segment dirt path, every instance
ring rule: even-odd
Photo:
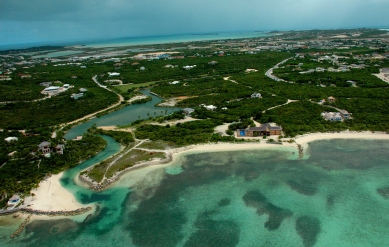
[[[103,178],[100,183],[101,183],[105,180],[107,179],[106,176],[106,174],[111,166],[114,164],[125,155],[142,144],[147,141],[148,141],[147,139],[145,140],[143,140],[136,144],[136,145],[125,152],[124,152],[121,154],[110,163],[106,169],[105,173],[104,174]]]
[[[293,102],[297,102],[299,100],[292,100],[288,99],[287,103],[286,103],[272,107],[269,108],[261,112],[264,113],[269,110],[283,106]]]

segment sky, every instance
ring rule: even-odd
[[[256,31],[346,28],[361,27],[389,27],[389,0],[61,0],[0,0],[0,45],[41,42],[70,41],[107,38],[146,36],[192,33],[243,31]]]

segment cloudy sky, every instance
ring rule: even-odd
[[[62,41],[122,37],[189,33],[266,30],[311,29],[389,26],[389,0],[61,0],[0,0],[0,45],[39,42]]]

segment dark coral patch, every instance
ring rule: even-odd
[[[223,199],[218,202],[218,206],[222,207],[230,205],[231,201],[230,199],[226,198],[224,199]]]
[[[296,191],[301,194],[308,195],[306,196],[311,196],[315,194],[317,192],[316,183],[308,180],[302,179],[302,180],[298,182],[293,180],[289,180],[287,183],[290,187],[292,189]]]
[[[320,221],[317,219],[312,217],[306,216],[302,216],[297,219],[296,224],[295,226],[296,230],[302,239],[305,247],[309,247],[314,246],[317,240],[318,235],[320,232]]]
[[[203,217],[204,215],[199,217],[196,223],[197,230],[189,239],[184,246],[187,247],[202,247],[206,246],[219,247],[232,247],[236,246],[239,242],[240,229],[237,224],[231,221],[218,221]]]
[[[377,193],[381,195],[383,198],[388,199],[389,199],[389,186],[387,187],[377,189]]]
[[[279,228],[283,220],[287,218],[292,216],[293,213],[289,210],[283,209],[274,205],[275,204],[269,203],[267,199],[261,192],[257,191],[249,191],[243,196],[243,200],[244,200],[247,206],[252,207],[256,209],[259,215],[265,214],[269,215],[268,221],[265,223],[265,227],[269,230],[275,230]]]

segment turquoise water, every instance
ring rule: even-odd
[[[67,172],[62,179],[64,186],[76,194],[77,199],[84,203],[97,202],[100,209],[81,223],[65,220],[35,221],[29,224],[22,235],[12,241],[4,235],[4,246],[140,246],[144,247],[203,246],[237,246],[241,247],[274,246],[389,246],[389,238],[387,231],[389,224],[389,163],[389,142],[374,140],[332,140],[312,142],[308,150],[310,157],[306,160],[290,160],[293,151],[269,150],[204,153],[193,153],[180,157],[171,166],[150,167],[133,171],[127,175],[113,187],[101,193],[95,193],[79,187],[72,183],[72,179],[82,168],[92,164],[97,160],[90,160]],[[114,148],[100,155],[108,156],[117,150]],[[0,227],[0,239],[3,234]],[[116,144],[110,140],[111,146]]]
[[[242,31],[237,31],[235,32],[224,32],[204,34],[183,34],[167,35],[151,36],[137,37],[115,38],[108,39],[90,40],[73,40],[63,41],[41,42],[18,44],[0,44],[0,50],[15,49],[21,49],[30,47],[34,47],[47,45],[66,46],[71,46],[83,44],[87,47],[96,48],[113,47],[122,46],[139,45],[154,44],[186,42],[193,41],[212,40],[235,39],[246,38],[265,37],[270,35],[266,32]]]
[[[151,117],[165,115],[166,110],[168,115],[169,114],[181,108],[155,107],[155,104],[161,103],[162,99],[151,94],[146,90],[142,90],[141,92],[146,95],[152,97],[152,101],[140,104],[136,104],[127,106],[119,110],[103,116],[98,118],[95,118],[89,121],[76,126],[66,132],[65,139],[72,139],[84,133],[91,127],[95,124],[98,126],[107,126],[126,125],[139,119],[146,119],[150,116]]]
[[[218,32],[202,34],[186,34],[168,35],[156,36],[136,37],[132,37],[100,41],[91,42],[86,44],[86,47],[100,48],[103,47],[113,47],[135,45],[147,45],[156,44],[171,43],[201,41],[214,40],[237,39],[246,38],[265,37],[270,35],[265,32],[242,31],[240,32]]]

